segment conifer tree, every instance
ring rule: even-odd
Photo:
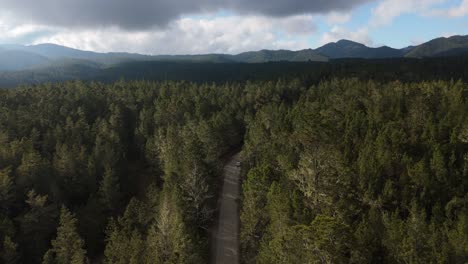
[[[110,222],[107,230],[106,247],[104,252],[105,258],[104,263],[115,264],[113,263],[124,264],[138,264],[142,263],[145,250],[145,245],[142,236],[138,230],[134,229],[130,222],[133,220],[123,217],[116,220],[110,220]]]
[[[33,190],[28,192],[26,203],[29,207],[19,220],[19,229],[18,240],[21,250],[29,253],[28,254],[24,254],[22,259],[26,263],[39,263],[49,246],[50,240],[54,233],[57,225],[57,210],[56,206],[48,202],[48,196],[38,194]]]
[[[182,213],[177,205],[177,200],[174,192],[171,194],[167,191],[162,193],[161,203],[159,207],[159,212],[155,218],[155,222],[149,229],[147,240],[147,254],[146,259],[147,263],[192,263],[194,260],[193,250],[187,228],[184,223],[182,217]]]
[[[244,194],[244,202],[241,211],[240,217],[242,229],[241,228],[240,236],[241,246],[244,253],[244,258],[252,262],[259,249],[259,241],[266,231],[266,227],[269,220],[269,215],[266,207],[267,203],[267,195],[271,181],[272,173],[270,168],[265,166],[266,167],[258,167],[250,170],[247,176],[247,179],[242,186]]]
[[[20,166],[16,169],[17,175],[16,184],[21,187],[26,188],[34,188],[41,191],[46,191],[46,186],[48,186],[47,180],[44,173],[48,165],[46,160],[44,160],[38,152],[34,150],[29,150],[23,154]]]
[[[17,244],[13,242],[9,236],[6,236],[3,243],[3,250],[1,251],[0,258],[4,264],[13,264],[20,263],[19,260],[19,256],[17,250]]]
[[[84,246],[84,242],[77,232],[77,221],[74,216],[67,208],[63,206],[61,210],[59,227],[57,229],[57,237],[52,242],[52,248],[48,251],[44,257],[44,262],[47,263],[53,259],[53,263],[62,264],[66,264],[70,263],[77,264],[81,264],[88,263]]]
[[[106,206],[108,210],[113,211],[117,209],[120,203],[121,196],[119,180],[117,174],[116,176],[112,168],[107,167],[105,170],[104,175],[101,181],[99,189],[101,200]]]
[[[205,180],[206,174],[203,174],[198,165],[194,163],[193,167],[188,173],[185,177],[181,187],[183,195],[183,199],[187,205],[186,217],[190,222],[198,225],[201,227],[207,228],[205,225],[211,215],[211,212],[208,207],[208,202],[211,197],[209,190],[209,186]]]
[[[11,169],[7,168],[9,169],[0,170],[0,215],[3,214],[7,214],[8,210],[12,203],[14,199],[13,186],[13,182],[10,176],[11,172]]]

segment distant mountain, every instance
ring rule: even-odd
[[[329,58],[321,54],[314,50],[310,49],[306,49],[302,50],[295,52],[294,56],[292,56],[291,61],[298,61],[296,62],[303,61],[321,61],[319,62],[329,61]]]
[[[23,45],[11,44],[0,44],[0,49],[3,50],[23,50],[24,46]]]
[[[377,58],[389,58],[400,57],[404,54],[402,50],[395,49],[385,46],[377,48],[371,48],[359,43],[347,40],[341,40],[335,43],[329,43],[315,50],[319,53],[324,55],[329,58],[333,59],[342,58],[364,58],[368,59]]]
[[[38,44],[40,45],[25,46],[24,49],[25,50],[47,57],[51,59],[71,58],[82,59],[93,59],[99,56],[99,53],[88,51],[84,51],[76,49],[66,47],[54,44]]]
[[[151,56],[149,60],[156,61],[168,61],[179,62],[183,61],[198,62],[203,62],[222,63],[226,63],[233,62],[232,58],[231,60],[232,55],[222,54],[203,54],[201,55],[161,55]]]
[[[468,54],[468,36],[455,36],[448,38],[438,38],[417,46],[411,46],[401,49],[396,49],[386,46],[375,48],[369,47],[363,44],[347,40],[330,43],[316,49],[306,49],[297,51],[283,50],[263,50],[246,52],[234,55],[228,54],[175,55],[147,55],[128,53],[100,53],[75,49],[53,44],[44,44],[24,46],[20,45],[0,45],[0,71],[32,70],[41,67],[62,67],[70,65],[75,68],[78,64],[93,68],[105,68],[129,62],[151,61],[170,62],[222,63],[258,63],[288,61],[293,62],[301,62],[312,61],[323,62],[335,59],[348,58],[375,59],[409,57],[413,58],[455,56],[462,54]]]
[[[304,61],[328,61],[328,58],[322,55],[311,49],[296,51],[284,50],[264,50],[253,52],[247,52],[236,55],[232,57],[236,62],[252,63],[256,63],[284,61],[297,61],[295,62]]]
[[[0,71],[15,71],[24,69],[31,68],[41,65],[46,65],[49,63],[49,59],[43,56],[37,54],[19,50],[8,50],[0,48]]]
[[[65,59],[72,59],[87,60],[106,65],[110,65],[124,62],[128,61],[143,60],[147,60],[151,59],[151,56],[143,55],[139,54],[123,53],[100,53],[89,51],[85,51],[71,48],[54,44],[39,44],[37,45],[31,45],[27,46],[17,45],[6,45],[0,46],[0,48],[7,50],[14,51],[20,51],[27,52],[42,56],[46,58],[50,61],[59,61]]]
[[[415,46],[409,46],[405,48],[403,48],[400,50],[404,53],[402,54],[406,54],[415,48]]]
[[[464,47],[462,48],[458,48],[452,49],[442,52],[435,54],[434,57],[444,57],[457,56],[468,55],[468,47]]]
[[[35,67],[44,66],[45,62],[49,66],[56,64],[62,64],[66,61],[74,60],[78,60],[101,64],[104,67],[132,61],[180,61],[222,63],[258,63],[280,61],[328,61],[328,58],[311,49],[297,51],[281,50],[266,50],[247,52],[235,55],[223,54],[182,55],[158,55],[154,56],[128,53],[100,53],[75,49],[53,44],[40,44],[38,45],[25,46],[17,45],[8,45],[0,46],[0,51],[9,51],[11,55],[18,54],[18,61],[25,61],[22,63],[17,63],[8,67],[7,63],[13,62],[11,59],[5,60],[4,67],[0,67],[0,70],[21,70],[30,69]],[[30,54],[31,59],[27,60],[26,54]]]
[[[446,38],[444,37],[435,39],[415,47],[404,56],[409,57],[413,57],[418,58],[439,56],[443,56],[444,54],[452,56],[460,54],[460,52],[465,53],[468,48],[468,36],[454,36]]]
[[[180,61],[201,62],[224,63],[258,63],[284,61],[328,61],[328,58],[318,53],[311,49],[307,49],[305,50],[296,51],[284,50],[265,50],[245,52],[236,55],[222,54],[187,55],[163,55],[151,56],[152,60],[159,61]]]

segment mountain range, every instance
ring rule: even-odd
[[[375,48],[359,43],[348,40],[341,40],[337,42],[329,43],[316,49],[306,49],[297,51],[283,50],[265,50],[246,52],[235,55],[225,54],[179,55],[158,55],[154,56],[130,53],[100,53],[75,49],[53,44],[23,45],[0,45],[0,71],[16,71],[40,69],[51,67],[59,67],[67,65],[84,65],[88,67],[105,68],[123,63],[139,61],[201,62],[224,63],[257,63],[287,61],[297,62],[306,61],[313,61],[324,62],[335,59],[352,58],[372,59],[393,58],[421,58],[447,56],[454,56],[468,54],[468,36],[453,36],[448,38],[443,37],[435,39],[417,46],[411,46],[401,49],[396,49],[385,46]]]

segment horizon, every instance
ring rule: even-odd
[[[406,49],[410,47],[414,47],[436,39],[442,38],[447,39],[454,37],[459,37],[468,36],[468,35],[452,35],[450,36],[442,36],[427,40],[417,45],[411,45],[400,48],[397,48],[384,44],[377,46],[369,46],[364,43],[359,42],[347,39],[340,39],[336,41],[326,43],[320,46],[314,48],[308,47],[301,49],[267,49],[263,48],[255,50],[249,50],[237,53],[208,53],[186,54],[150,54],[134,52],[120,51],[110,51],[102,52],[90,50],[84,50],[54,43],[23,44],[14,43],[8,44],[0,43],[0,47],[10,46],[31,47],[43,45],[53,45],[61,47],[73,49],[86,52],[91,52],[103,54],[124,53],[130,54],[134,54],[148,56],[181,56],[212,55],[210,54],[217,55],[215,54],[224,55],[238,55],[244,53],[250,52],[271,51],[278,51],[282,50],[295,52],[303,50],[316,50],[324,46],[329,44],[333,44],[337,43],[341,41],[348,41],[364,45],[370,48],[378,48],[387,47],[400,50]]]
[[[114,1],[106,0],[95,3],[91,1],[62,1],[58,4],[50,0],[43,1],[39,5],[28,0],[13,1],[7,0],[0,0],[2,4],[0,15],[0,43],[8,44],[31,45],[47,43],[83,50],[102,53],[121,52],[151,55],[237,54],[248,51],[269,50],[292,50],[315,49],[325,44],[343,39],[354,41],[370,47],[388,46],[397,49],[417,45],[438,37],[468,34],[468,0],[397,0],[309,1],[300,0],[290,1],[277,0],[266,4],[253,1],[216,1],[208,0],[201,3],[194,3],[182,1],[170,2],[163,0],[152,1],[140,0],[135,3],[125,0]],[[109,10],[102,13],[98,10]]]

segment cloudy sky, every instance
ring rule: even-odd
[[[156,54],[240,53],[244,51],[264,49],[293,49],[315,48],[329,42],[345,39],[353,40],[372,46],[388,45],[397,48],[418,44],[439,36],[468,35],[468,0],[0,0],[0,44],[22,44],[53,43],[80,49],[103,52],[120,51]]]

